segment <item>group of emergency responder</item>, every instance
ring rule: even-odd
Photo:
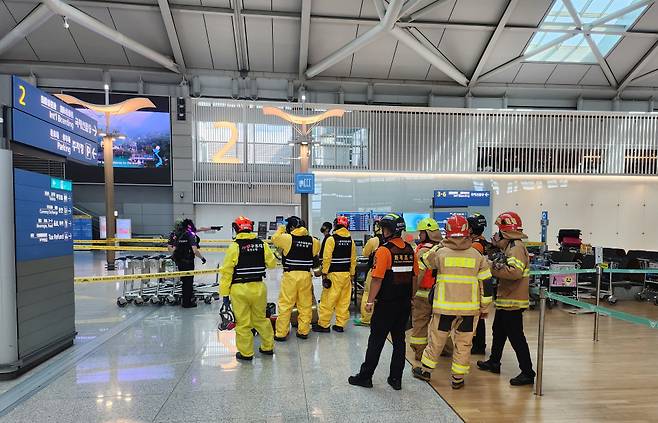
[[[493,325],[493,342],[490,359],[476,362],[480,370],[500,373],[502,352],[508,338],[516,354],[522,373],[509,381],[513,386],[533,384],[535,375],[523,329],[522,312],[529,307],[529,255],[522,240],[526,238],[520,217],[515,212],[505,212],[496,219],[497,231],[489,244],[482,235],[487,225],[486,218],[478,214],[468,217],[456,214],[446,221],[444,238],[437,222],[429,217],[418,224],[420,242],[415,247],[402,239],[406,226],[402,216],[390,213],[374,224],[374,236],[364,246],[363,253],[370,261],[361,306],[361,317],[355,324],[371,327],[365,359],[358,373],[347,380],[352,385],[372,387],[372,378],[389,333],[393,346],[388,383],[396,390],[400,389],[405,360],[407,328],[411,318],[410,345],[419,364],[413,368],[413,377],[429,381],[433,370],[440,364],[440,355],[452,355],[451,382],[453,389],[464,387],[464,376],[470,372],[470,354],[485,354],[484,320],[488,317],[494,302],[496,309]],[[283,270],[278,303],[279,307],[275,331],[266,315],[267,289],[263,281],[267,269],[277,266],[277,260],[269,245],[254,234],[254,222],[240,215],[233,223],[235,238],[228,248],[221,270],[220,294],[223,298],[223,307],[231,307],[235,317],[237,360],[252,360],[254,355],[254,337],[256,332],[261,339],[259,351],[266,355],[274,354],[274,341],[285,342],[289,334],[293,309],[298,310],[296,337],[307,340],[311,330],[319,333],[344,332],[350,316],[349,309],[356,266],[356,245],[350,233],[348,217],[338,216],[332,224],[325,222],[321,228],[324,238],[320,241],[309,234],[304,221],[297,216],[290,216],[272,237],[272,244],[281,251]],[[322,278],[323,292],[319,303],[317,323],[312,324],[313,290],[312,280],[314,273]],[[190,253],[202,258],[192,225],[182,238],[192,246]]]

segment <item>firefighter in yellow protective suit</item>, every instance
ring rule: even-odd
[[[323,253],[322,268],[323,290],[319,306],[319,315],[318,323],[313,325],[312,330],[317,333],[330,332],[330,325],[332,317],[335,311],[336,321],[332,328],[337,332],[344,332],[344,328],[349,319],[349,308],[351,297],[352,281],[356,268],[356,247],[349,231],[349,219],[344,216],[338,216],[334,221],[334,233],[327,239]]]
[[[261,339],[260,352],[266,355],[272,355],[274,351],[273,329],[270,321],[266,316],[267,296],[267,289],[263,279],[266,274],[266,268],[274,268],[277,264],[276,259],[268,245],[258,238],[253,231],[253,222],[241,215],[234,222],[232,226],[236,233],[236,237],[227,250],[221,271],[220,293],[226,306],[231,305],[236,319],[236,359],[249,361],[253,359],[254,352],[252,328],[257,331]]]
[[[307,339],[311,327],[313,294],[312,277],[311,270],[314,264],[314,260],[320,251],[321,244],[319,240],[309,235],[304,221],[296,216],[291,216],[286,221],[286,226],[281,225],[272,237],[272,243],[283,251],[283,275],[280,288],[279,301],[279,312],[276,323],[276,331],[274,339],[280,342],[286,341],[290,328],[290,321],[293,309],[296,303],[298,311],[298,324],[296,336],[301,339]]]
[[[428,342],[428,325],[432,316],[432,306],[428,301],[428,297],[430,290],[434,285],[436,281],[436,272],[432,269],[427,269],[421,261],[419,264],[420,271],[419,275],[414,281],[414,294],[412,302],[412,327],[410,337],[410,346],[414,350],[416,360],[420,362],[424,350]],[[426,218],[417,223],[417,228],[419,232],[420,242],[416,248],[416,256],[421,257],[435,246],[441,243],[442,237],[439,225],[433,218]],[[448,348],[448,352],[452,352],[451,348]]]
[[[456,215],[448,219],[446,225],[446,238],[443,242],[443,247],[435,247],[422,258],[426,267],[437,270],[436,285],[431,296],[433,307],[433,315],[429,325],[428,345],[424,351],[421,361],[422,367],[413,368],[413,376],[429,382],[431,375],[430,371],[437,366],[440,354],[448,337],[452,333],[454,348],[451,371],[451,383],[454,390],[464,387],[464,378],[470,369],[470,358],[475,321],[480,314],[486,314],[493,298],[485,292],[486,281],[492,277],[488,261],[476,250],[471,247],[470,231],[467,220],[464,216]]]
[[[360,308],[360,319],[355,319],[354,324],[361,326],[369,326],[371,321],[372,313],[367,311],[366,304],[368,301],[372,279],[372,269],[374,262],[374,257],[377,250],[382,243],[381,241],[382,233],[378,220],[373,225],[374,236],[367,241],[363,248],[362,253],[363,256],[368,258],[368,267],[369,269],[366,277],[364,289],[362,296]]]
[[[513,212],[506,212],[499,215],[496,221],[499,231],[492,239],[492,245],[504,252],[505,257],[504,261],[497,261],[492,263],[492,274],[498,281],[497,293],[495,302],[496,310],[493,325],[493,339],[490,360],[477,362],[479,369],[496,373],[500,373],[502,355],[505,343],[509,340],[516,354],[521,373],[509,381],[512,386],[530,385],[534,384],[535,373],[532,367],[532,362],[523,327],[523,311],[529,307],[529,254],[522,240],[528,237],[523,233],[521,217]]]

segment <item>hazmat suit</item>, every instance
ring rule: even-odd
[[[304,227],[297,227],[287,234],[285,226],[280,226],[276,233],[272,236],[272,243],[283,251],[283,266],[284,270],[280,288],[279,301],[279,312],[276,324],[276,340],[284,340],[288,335],[290,328],[290,321],[293,308],[296,303],[299,314],[297,332],[299,337],[305,337],[310,331],[312,316],[313,291],[311,270],[313,266],[313,258],[319,254],[321,244],[319,240],[309,235],[308,230]]]
[[[262,279],[265,275],[265,268],[274,268],[278,264],[275,257],[267,244],[257,238],[256,234],[252,232],[240,232],[236,236],[234,241],[228,247],[221,271],[220,294],[223,298],[229,296],[236,319],[236,344],[238,352],[241,356],[248,359],[254,355],[252,327],[257,331],[261,339],[261,351],[272,353],[274,345],[272,324],[266,316],[267,296],[267,288]]]
[[[319,317],[318,324],[313,327],[313,331],[324,332],[328,331],[334,311],[336,315],[336,321],[333,329],[341,333],[349,319],[349,308],[352,290],[352,279],[356,270],[356,247],[349,230],[344,227],[337,228],[333,235],[326,240],[322,265],[323,283],[324,287],[319,306]],[[330,285],[327,289],[326,285]]]

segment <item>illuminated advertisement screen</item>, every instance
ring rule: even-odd
[[[110,133],[116,134],[113,144],[113,162],[116,184],[171,185],[171,123],[169,101],[169,97],[139,96],[149,98],[156,107],[110,117]],[[67,166],[67,177],[77,183],[104,183],[102,147],[98,155],[98,167],[85,167],[74,164]],[[90,103],[104,104],[104,93],[66,92],[68,94]],[[85,114],[96,119],[98,128],[101,132],[106,130],[105,116],[87,109],[79,109]],[[110,94],[110,104],[118,103],[138,96],[118,94]]]
[[[423,219],[431,217],[429,213],[404,213],[403,217],[405,221],[406,227],[406,232],[413,232],[417,231],[417,227],[419,222]]]

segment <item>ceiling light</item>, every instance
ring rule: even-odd
[[[69,29],[70,25],[69,26],[68,18],[65,16],[63,19],[63,26],[65,29]]]

